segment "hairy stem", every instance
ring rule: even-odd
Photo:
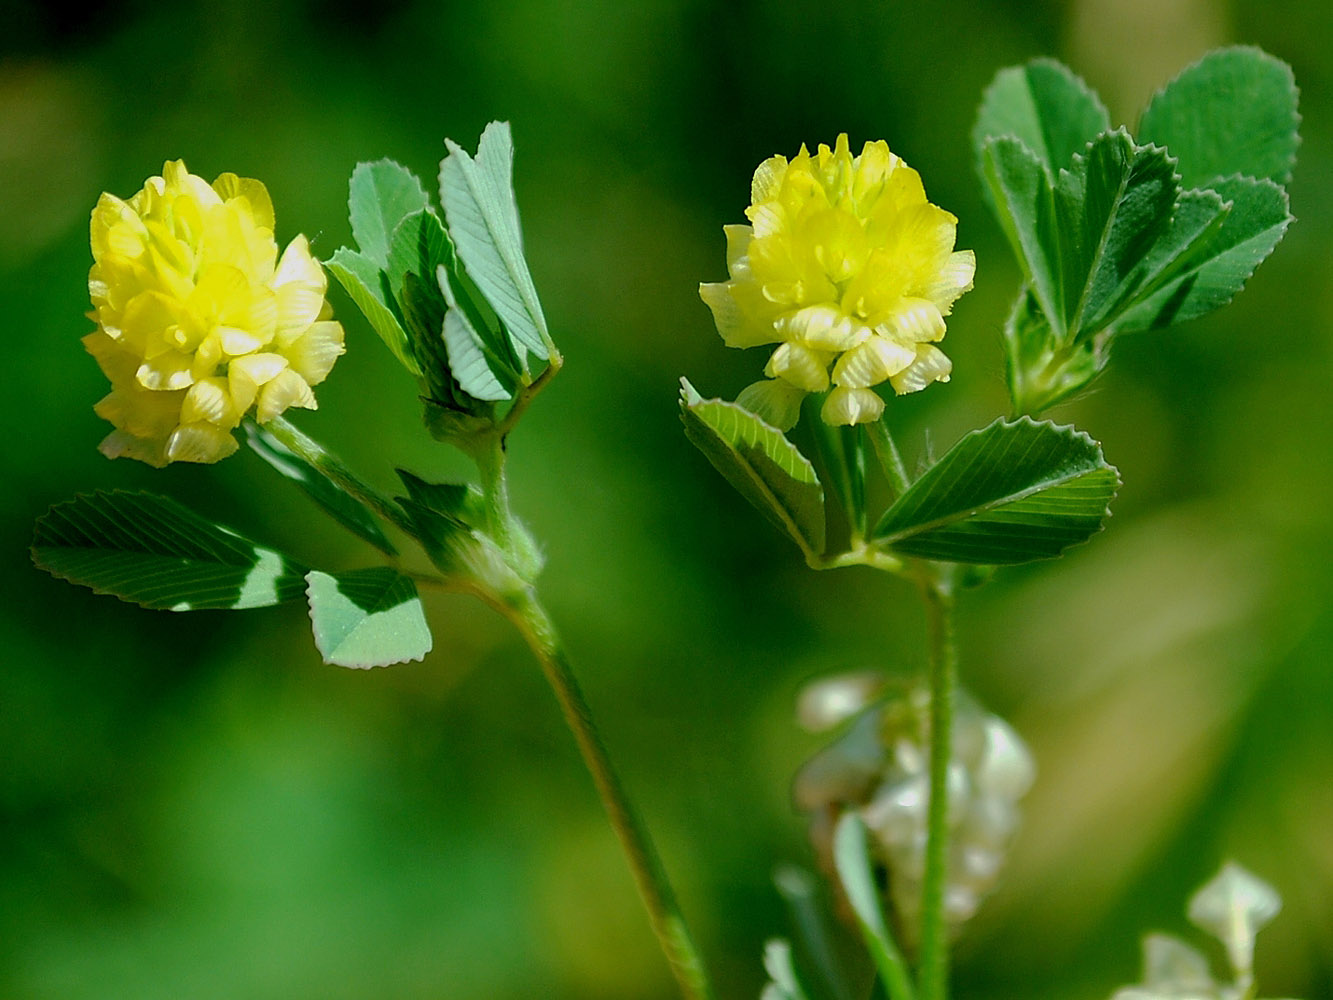
[[[494,542],[504,551],[508,552],[512,541],[512,518],[504,466],[506,456],[504,438],[497,433],[489,439],[484,447],[478,449],[474,456],[479,470],[486,511],[487,530]]]
[[[954,603],[951,591],[936,579],[925,579],[921,585],[927,612],[930,647],[930,791],[922,911],[921,942],[918,981],[920,1000],[946,1000],[948,993],[948,928],[944,907],[944,900],[948,874],[949,821],[948,775],[952,756],[952,734],[957,678],[957,656],[953,621]]]
[[[713,994],[707,975],[650,835],[614,769],[591,714],[550,619],[532,591],[498,605],[522,633],[539,662],[558,699],[566,721],[575,738],[629,864],[654,931],[684,997],[688,1000],[712,1000]]]

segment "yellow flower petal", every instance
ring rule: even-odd
[[[835,387],[829,393],[821,409],[821,419],[826,423],[836,426],[852,425],[872,422],[878,420],[884,408],[884,402],[873,390],[866,388]]]
[[[904,343],[933,342],[943,338],[946,328],[944,319],[935,303],[927,299],[906,297],[891,310],[878,318],[878,328],[887,336]]]
[[[831,364],[834,388],[823,410],[824,418],[843,425],[875,418],[884,403],[870,388],[889,379],[898,392],[914,391],[949,375],[949,361],[933,344],[945,336],[945,320],[957,298],[971,287],[976,261],[971,251],[955,251],[957,218],[928,201],[919,174],[891,152],[884,141],[866,142],[855,157],[846,133],[830,145],[819,145],[813,157],[804,146],[792,160],[777,155],[758,166],[751,187],[751,203],[745,213],[752,226],[726,226],[728,280],[700,286],[724,342],[738,348],[778,342],[764,372],[803,393],[828,391]],[[758,406],[772,407],[764,395],[779,391],[758,382],[746,391]]]
[[[211,423],[228,431],[239,425],[241,415],[234,404],[227,377],[216,376],[196,381],[186,393],[180,412],[181,424],[204,422]]]
[[[843,354],[834,367],[831,379],[835,385],[851,388],[867,388],[879,384],[908,367],[915,360],[916,354],[915,350],[895,341],[876,335],[870,337],[859,346]]]
[[[265,353],[251,355],[233,360],[228,367],[228,378],[229,390],[237,410],[243,414],[254,404],[259,388],[267,383],[289,366],[287,360],[279,354]]]
[[[790,430],[798,421],[802,401],[808,393],[782,379],[766,379],[746,387],[736,399],[736,403],[780,431]]]
[[[952,365],[950,359],[931,343],[918,345],[916,358],[910,366],[890,379],[891,384],[896,393],[903,394],[918,391],[935,381],[949,381]]]
[[[241,211],[249,211],[257,226],[272,230],[275,223],[274,212],[270,196],[265,186],[257,180],[238,177],[235,173],[224,172],[212,183],[212,188],[224,202],[243,197],[247,203]]]
[[[344,331],[340,323],[335,321],[319,321],[312,324],[304,334],[283,350],[283,356],[287,358],[292,369],[311,386],[321,383],[328,374],[338,357],[344,353]]]
[[[945,317],[950,314],[954,302],[963,294],[972,289],[976,265],[974,252],[970,250],[952,252],[945,266],[927,280],[921,283],[919,289],[920,296],[931,300]]]
[[[311,388],[302,377],[290,369],[285,369],[260,389],[256,407],[256,419],[263,425],[292,406],[309,409],[317,409],[317,404]]]
[[[191,369],[192,355],[178,351],[166,351],[141,363],[136,372],[135,379],[144,389],[157,391],[164,390],[178,390],[186,388],[194,382],[194,376]]]
[[[765,373],[772,378],[780,378],[807,392],[821,392],[829,387],[828,365],[832,356],[825,352],[818,352],[795,343],[783,343],[774,352],[765,368]]]
[[[739,265],[743,271],[748,272],[748,255],[749,245],[754,234],[753,227],[744,225],[727,225],[723,227],[727,242],[727,263],[732,279],[739,277],[737,270]],[[746,263],[740,265],[741,260]]]
[[[762,324],[750,322],[746,311],[742,309],[733,294],[733,287],[728,283],[704,283],[699,286],[700,297],[708,306],[713,314],[715,324],[727,347],[750,347],[774,342],[780,339],[773,329]]]
[[[165,451],[166,461],[180,461],[200,463],[214,463],[234,453],[238,447],[236,440],[228,431],[209,423],[190,423],[181,425],[173,432],[166,445]]]
[[[849,350],[870,336],[870,330],[835,306],[828,304],[808,307],[789,314],[775,322],[774,328],[783,340],[793,341],[818,350],[835,352]]]
[[[788,162],[785,156],[776,155],[762,162],[756,170],[751,185],[751,201],[755,206],[777,197],[787,170]]]

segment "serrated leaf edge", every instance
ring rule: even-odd
[[[1123,482],[1116,467],[1106,461],[1101,443],[1071,424],[1059,425],[1049,421],[1039,421],[1025,414],[1013,420],[999,418],[986,426],[964,434],[948,451],[951,451],[970,436],[983,434],[995,427],[1012,427],[1023,425],[1048,428],[1062,433],[1066,432],[1092,446],[1106,471],[1111,471],[1115,481],[1115,487],[1100,516],[1102,524],[1084,540],[1071,544],[1070,548],[1084,543],[1104,529],[1104,522],[1113,516],[1110,506]],[[1062,484],[1100,470],[1091,470],[1075,476],[1046,480],[1027,489],[993,502],[976,506],[956,515],[916,524],[911,531],[902,531],[886,535],[876,535],[876,541],[889,545],[939,527],[967,519],[983,512],[1018,501],[1050,487]],[[881,522],[887,519],[902,498],[881,516]]]

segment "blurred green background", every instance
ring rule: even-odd
[[[87,215],[102,189],[127,196],[175,156],[210,178],[225,169],[265,180],[277,205],[280,242],[304,230],[322,257],[349,240],[345,181],[356,162],[391,155],[432,181],[446,134],[470,146],[490,118],[513,121],[519,198],[533,270],[568,366],[511,441],[512,492],[550,557],[543,585],[612,750],[652,823],[725,998],[757,996],[761,941],[788,926],[768,877],[776,860],[809,860],[787,783],[816,743],[791,725],[792,697],[802,680],[831,669],[921,667],[924,629],[913,592],[866,570],[814,575],[683,440],[675,407],[678,376],[729,397],[754,378],[763,355],[724,350],[694,289],[724,275],[722,223],[740,221],[755,164],[806,142],[883,138],[923,174],[932,199],[959,215],[959,246],[977,249],[978,282],[949,323],[954,382],[893,404],[910,458],[1004,412],[998,332],[1017,271],[977,193],[967,136],[980,90],[999,67],[1044,53],[1062,57],[1103,93],[1115,120],[1131,122],[1151,91],[1213,44],[1254,42],[1289,61],[1303,90],[1304,142],[1291,192],[1297,225],[1233,307],[1171,333],[1125,340],[1097,391],[1053,414],[1097,435],[1125,478],[1109,530],[1059,563],[1012,571],[962,602],[965,682],[1030,740],[1042,772],[1005,882],[957,947],[958,997],[1096,999],[1137,978],[1139,933],[1152,927],[1185,933],[1184,898],[1230,856],[1277,884],[1287,907],[1258,944],[1264,993],[1310,999],[1333,997],[1333,465],[1333,254],[1329,254],[1333,8],[1304,0],[947,0],[935,4],[647,0],[506,0],[58,3],[0,7],[0,314],[15,352],[3,394],[6,472],[0,479],[0,997],[25,999],[666,998],[674,995],[619,854],[548,689],[516,636],[478,603],[431,598],[437,650],[424,663],[362,673],[321,665],[299,606],[228,615],[148,613],[46,577],[26,561],[31,521],[50,504],[96,486],[166,492],[255,537],[337,569],[375,561],[247,452],[217,467],[156,470],[100,457],[102,378],[77,341],[86,331]],[[392,462],[440,478],[465,470],[421,431],[412,383],[338,294],[350,348],[301,424],[386,488]]]

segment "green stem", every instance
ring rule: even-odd
[[[636,811],[614,769],[588,707],[550,619],[532,591],[497,605],[522,633],[539,662],[558,699],[566,721],[573,734],[628,861],[654,931],[684,997],[690,1000],[712,1000],[713,994],[707,975],[648,830]]]
[[[415,538],[415,529],[404,513],[396,504],[362,481],[345,465],[315,440],[306,435],[282,417],[275,417],[261,427],[294,454],[324,474],[346,492],[361,501],[383,519]]]
[[[926,606],[930,639],[930,792],[922,910],[921,944],[918,983],[921,1000],[946,1000],[948,993],[948,931],[944,902],[948,873],[949,825],[948,777],[952,754],[952,734],[957,678],[957,655],[953,622],[954,600],[951,592],[936,579],[923,579],[921,586]]]
[[[488,532],[499,547],[505,552],[509,552],[512,539],[512,513],[510,508],[505,469],[505,444],[502,434],[492,435],[484,446],[476,450],[474,457],[478,466],[486,511]]]

